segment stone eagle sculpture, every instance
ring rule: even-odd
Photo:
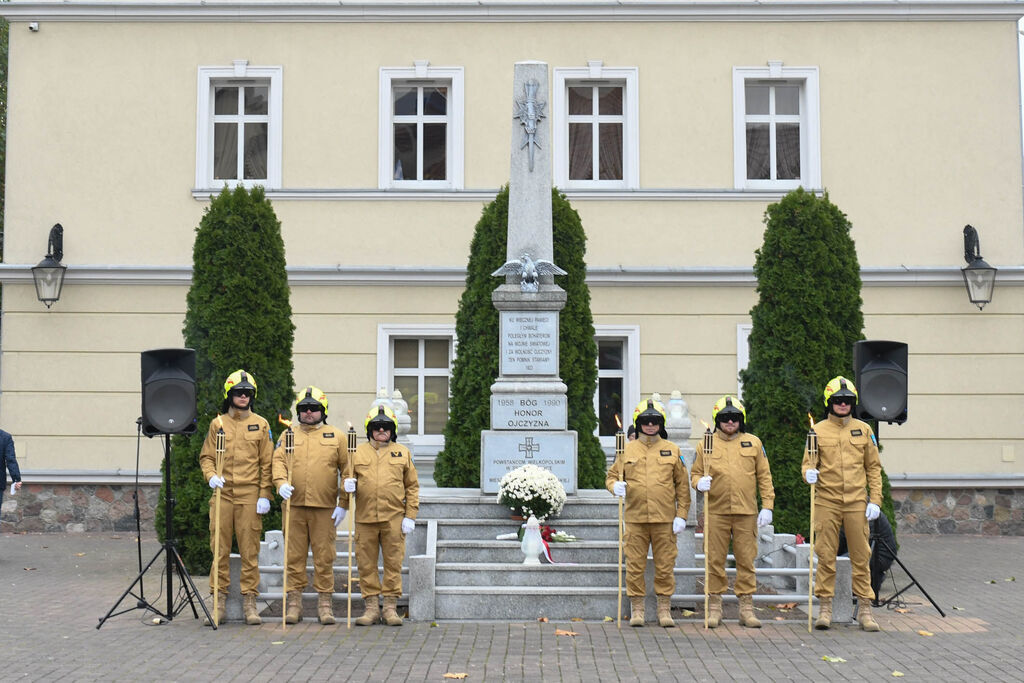
[[[517,260],[509,260],[501,267],[492,273],[492,276],[519,275],[521,292],[538,292],[539,275],[566,275],[565,271],[550,261],[541,259],[533,260],[529,253],[525,253]]]

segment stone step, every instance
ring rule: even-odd
[[[614,586],[610,588],[549,586],[477,586],[445,587],[437,586],[436,591],[436,619],[457,619],[516,620],[533,621],[541,617],[562,620],[577,618],[588,620],[600,620],[606,617],[615,617],[618,603],[617,590]],[[624,599],[624,607],[629,603]]]
[[[498,505],[496,495],[481,495],[478,489],[456,489],[446,488],[421,491],[418,519],[422,520],[431,519],[443,520],[454,519],[509,519],[511,513],[509,509]],[[604,489],[594,490],[587,489],[569,497],[560,514],[549,521],[557,527],[557,523],[569,519],[617,519],[618,507],[616,499]]]
[[[438,540],[495,540],[497,535],[517,532],[523,522],[508,520],[454,519],[456,520],[438,520]],[[576,537],[580,540],[617,540],[617,520],[571,519],[556,519],[550,525],[558,531],[563,531]],[[560,544],[552,544],[553,548],[560,547]]]
[[[531,565],[499,563],[453,563],[436,564],[436,579],[438,587],[451,586],[501,586],[534,587],[538,586],[587,587],[616,587],[618,580],[617,567],[613,564]]]
[[[521,564],[524,558],[519,541],[439,540],[436,547],[438,563],[460,562],[465,563],[482,563]],[[578,542],[552,544],[551,553],[555,562],[573,562],[583,564],[615,564],[618,553],[618,543],[614,540]]]

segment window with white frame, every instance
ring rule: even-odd
[[[599,61],[591,61],[586,68],[555,68],[552,90],[553,171],[556,185],[567,188],[637,188],[638,182],[638,71],[635,67],[619,68],[604,67]]]
[[[262,186],[279,189],[281,182],[281,157],[282,67],[251,67],[245,60],[236,60],[232,66],[199,66],[197,101],[197,154],[196,187],[214,189],[227,185]]]
[[[390,393],[398,389],[409,406],[410,427],[409,438],[417,447],[427,447],[427,451],[417,450],[418,454],[438,450],[443,444],[442,432],[448,416],[451,369],[455,351],[454,325],[389,325],[381,324],[378,330],[378,385],[387,388]]]
[[[765,67],[735,67],[733,73],[734,142],[734,180],[737,189],[788,190],[801,186],[811,189],[821,188],[818,86],[818,72],[816,67],[785,67],[779,62],[771,62]]]
[[[594,400],[595,409],[598,419],[597,435],[604,447],[614,447],[614,434],[621,428],[626,429],[632,417],[632,409],[639,401],[639,328],[635,326],[619,326],[595,325],[595,334],[598,350],[598,380]]]
[[[383,188],[461,189],[463,185],[463,69],[430,67],[426,62],[417,62],[413,68],[382,68],[380,74],[379,186]]]

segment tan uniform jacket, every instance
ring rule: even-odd
[[[358,446],[353,456],[353,470],[357,483],[355,496],[357,500],[355,521],[359,523],[373,523],[390,521],[399,515],[415,520],[417,516],[419,503],[418,495],[419,489],[418,476],[409,450],[406,446],[390,441],[377,449],[372,443],[365,442]],[[340,506],[349,509],[350,505],[349,495],[342,490],[340,496]],[[347,468],[342,476],[349,476]]]
[[[291,476],[289,481],[283,434],[273,454],[273,480],[276,491],[285,483],[290,483],[295,489],[290,500],[293,505],[313,507],[333,508],[338,504],[339,486],[339,475],[343,475],[347,466],[347,443],[344,430],[321,423],[315,426],[300,425],[294,431],[294,451],[291,464]]]
[[[622,474],[626,483],[625,518],[627,522],[636,523],[672,522],[674,517],[686,518],[690,504],[690,489],[687,479],[687,470],[680,457],[680,451],[675,444],[656,436],[651,438],[644,435],[634,441],[628,442],[622,455],[618,456],[606,475],[606,487],[610,492]]]
[[[820,470],[816,489],[816,503],[839,508],[858,503],[865,504],[869,501],[880,506],[882,501],[881,465],[875,437],[869,425],[852,417],[841,418],[831,414],[827,418],[815,424],[814,429],[818,436],[818,463],[813,463],[805,447],[801,473],[813,468]],[[866,488],[870,488],[870,499],[866,493]]]
[[[730,436],[717,429],[714,434],[712,454],[705,454],[701,440],[694,466],[691,473],[691,482],[694,488],[704,475],[712,476],[712,489],[708,498],[710,502],[709,512],[720,515],[731,514],[756,514],[758,510],[756,496],[759,490],[763,509],[772,510],[774,503],[774,489],[768,460],[761,441],[753,434],[738,432]]]
[[[272,494],[271,483],[271,461],[273,449],[268,422],[262,417],[250,411],[242,414],[233,409],[212,420],[199,457],[202,471],[207,482],[216,474],[216,434],[222,424],[225,434],[225,450],[221,475],[226,480],[221,494],[226,500],[236,503],[256,503],[258,498],[270,498]]]

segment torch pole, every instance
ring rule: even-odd
[[[352,562],[354,527],[354,494],[350,494],[348,537],[348,548],[347,557],[348,561],[347,572],[347,611],[346,628],[351,629],[352,595]],[[350,424],[347,434],[348,466],[348,478],[352,478],[354,455],[357,447],[356,434],[354,429]]]
[[[283,526],[284,559],[283,564],[282,597],[282,630],[286,632],[287,598],[288,590],[287,586],[288,572],[289,538],[290,514],[290,498],[284,501]],[[290,484],[290,479],[292,471],[294,451],[294,430],[289,426],[284,434],[286,469],[286,483]],[[300,599],[300,612],[301,610],[301,596]]]
[[[704,629],[708,630],[709,594],[710,559],[709,554],[709,492],[704,492],[703,503],[703,539],[705,568],[704,585]],[[713,433],[708,426],[703,436],[703,445],[704,456],[703,461],[706,466],[705,475],[710,467],[710,459],[714,444]]]
[[[220,564],[221,508],[221,501],[222,487],[216,487],[214,494],[214,554],[213,587],[213,618],[215,625],[219,625],[223,616],[218,613],[219,596],[220,588],[219,584]],[[220,417],[218,417],[218,429],[215,442],[215,468],[218,479],[222,477],[224,455],[226,450],[226,438]]]
[[[617,572],[618,578],[617,601],[617,628],[621,629],[622,603],[623,563],[623,535],[624,513],[624,497],[618,497],[618,553]],[[616,457],[620,464],[619,481],[623,481],[624,475],[624,463],[622,458],[625,446],[625,434],[621,429],[616,432],[616,443],[615,447]]]
[[[813,589],[814,556],[815,532],[815,499],[816,483],[810,483],[810,516],[809,549],[808,588],[808,632],[812,633]],[[818,445],[817,436],[814,430],[812,420],[812,426],[807,436],[807,447],[809,456],[815,470],[818,464]]]

